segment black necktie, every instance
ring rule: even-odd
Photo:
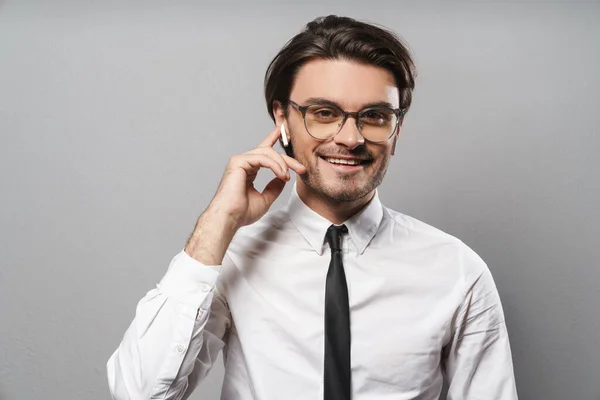
[[[350,333],[350,324],[348,290],[342,260],[342,235],[348,232],[346,225],[338,226],[331,225],[327,231],[326,239],[331,249],[331,259],[326,280],[325,305],[325,347],[324,370],[324,400],[351,400]]]

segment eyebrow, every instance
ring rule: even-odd
[[[317,97],[313,97],[306,99],[304,103],[307,105],[314,104],[329,105],[337,107],[343,110],[343,108],[337,103],[331,100],[325,98]],[[376,107],[385,107],[389,108],[394,109],[394,107],[391,103],[384,101],[379,101],[377,102],[373,102],[365,104],[359,109],[362,110],[369,108]]]

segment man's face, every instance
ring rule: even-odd
[[[357,128],[355,118],[349,117],[339,133],[332,139],[321,141],[315,139],[307,132],[301,112],[288,105],[288,115],[286,123],[293,148],[295,158],[307,168],[307,172],[301,176],[302,181],[298,185],[304,184],[312,192],[335,201],[346,202],[358,200],[372,193],[381,182],[386,172],[393,145],[399,132],[385,142],[373,143],[364,140]],[[346,111],[360,111],[368,105],[378,103],[388,103],[394,108],[399,108],[399,92],[392,74],[386,69],[345,60],[313,60],[302,67],[298,72],[289,99],[302,106],[308,105],[315,98],[322,98],[333,102]],[[344,158],[351,161],[360,160],[360,165],[350,165],[329,162],[333,158]]]

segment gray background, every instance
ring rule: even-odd
[[[521,3],[475,2],[448,3],[380,2],[362,6],[357,2],[307,3],[302,6],[259,4],[243,6],[222,2],[220,7],[189,3],[65,2],[5,2],[0,5],[0,250],[0,399],[108,399],[105,365],[133,317],[137,301],[160,280],[172,256],[182,248],[198,216],[210,200],[229,156],[255,146],[272,128],[262,97],[262,77],[271,56],[306,23],[318,15],[337,13],[381,23],[399,32],[411,44],[420,73],[414,98],[397,151],[380,193],[386,205],[425,221],[463,239],[488,262],[503,298],[521,400],[600,400],[600,300],[598,259],[600,215],[599,107],[600,101],[600,5],[596,3]],[[192,398],[217,399],[223,370],[219,365]]]

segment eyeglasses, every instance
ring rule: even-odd
[[[369,107],[357,112],[351,112],[345,111],[333,103],[313,103],[305,106],[301,106],[289,99],[287,103],[302,113],[307,132],[314,138],[318,140],[326,140],[334,137],[340,132],[348,117],[354,117],[356,121],[356,126],[361,135],[364,139],[374,143],[387,141],[392,137],[407,110],[399,109],[395,109],[385,106],[379,106]]]

